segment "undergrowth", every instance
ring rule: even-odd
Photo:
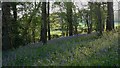
[[[105,32],[102,37],[99,37],[95,35],[91,35],[80,37],[75,38],[71,38],[67,40],[60,40],[53,43],[44,45],[40,47],[34,48],[21,47],[21,48],[11,51],[7,52],[3,54],[3,66],[119,66],[118,55],[118,44],[119,46],[118,39],[118,35],[119,31],[115,31],[114,33],[112,32]]]

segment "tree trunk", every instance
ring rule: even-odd
[[[10,12],[10,3],[8,2],[2,2],[2,44],[3,48],[2,46],[3,50],[5,50],[9,49],[13,47],[11,44],[10,33],[9,35],[10,28],[9,30],[10,26],[9,24],[11,23]]]
[[[16,8],[17,3],[15,2],[11,2],[11,4],[13,12],[14,19],[12,23],[12,36],[13,34],[12,39],[13,39],[12,43],[14,47],[16,47],[18,46],[18,41],[17,42],[18,38],[18,27],[17,23],[18,25],[17,20],[17,6]],[[16,45],[17,45],[17,46],[16,46]]]
[[[100,9],[101,5],[99,2],[97,6],[98,6],[98,10],[97,8],[98,12],[97,10],[98,22],[98,27],[99,35],[102,35],[102,26],[103,28],[102,24],[101,11],[101,7]]]
[[[31,40],[34,44],[36,42],[35,37],[35,31],[36,23],[36,19],[33,19],[34,23],[33,21],[32,27],[33,25],[32,32],[32,40]],[[38,9],[36,8],[37,6],[36,1],[34,4],[35,4],[35,9]],[[36,17],[35,16],[35,18],[36,18]]]
[[[60,15],[60,20],[61,26],[62,36],[66,35],[64,33],[63,24],[63,20]]]
[[[107,2],[107,5],[108,13],[107,17],[106,30],[112,31],[110,30],[114,29],[114,17],[113,6],[113,2]]]
[[[42,2],[42,36],[41,34],[43,44],[46,44],[47,42],[47,20],[46,7],[46,2]]]
[[[78,34],[77,27],[79,26],[75,25],[75,34]]]
[[[34,44],[36,42],[35,37],[35,29],[36,23],[33,23],[32,32],[32,40],[31,40]]]
[[[88,13],[86,13],[86,21],[88,29],[87,28],[87,33],[90,34],[91,32],[91,27],[90,23],[91,25],[90,20]]]
[[[120,2],[119,0],[118,5],[119,9],[118,10],[118,23],[120,23]]]
[[[13,10],[14,20],[17,21],[17,12],[16,3],[11,4],[13,5],[12,8],[13,6]]]
[[[66,27],[66,36],[68,36],[68,24]]]
[[[73,30],[72,17],[72,3],[71,2],[67,2],[67,17],[69,29],[69,36],[72,36],[73,34]]]
[[[90,32],[89,33],[93,32],[92,31],[92,4],[94,3],[90,2],[90,31],[89,29]]]
[[[62,36],[65,36],[64,30],[64,26],[63,22],[62,13],[59,14],[61,26]],[[62,8],[60,6],[60,12],[62,12]]]
[[[76,12],[75,11],[74,18],[74,25],[75,29],[74,27],[75,31],[74,34],[78,34],[77,28],[78,26],[78,20],[77,22],[78,18],[76,17],[78,17]]]
[[[2,26],[2,9],[0,9],[0,26],[1,26]],[[2,31],[2,27],[1,27],[0,28],[0,32],[2,35]],[[0,0],[0,8],[2,8],[2,4]],[[2,40],[0,41],[0,45],[2,45]],[[0,37],[1,39],[2,37],[2,36],[1,34]],[[0,48],[2,51],[2,46]]]
[[[47,18],[48,24],[48,40],[51,40],[50,29],[50,25],[49,14],[49,9],[50,11],[49,3],[51,2],[48,2],[48,14]]]

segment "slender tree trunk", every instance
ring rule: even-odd
[[[63,27],[64,29],[63,25],[64,26],[63,24],[62,13],[61,13],[59,17],[60,17],[61,28],[62,32],[62,36],[66,35],[65,34],[64,31]],[[62,8],[60,6],[60,11],[62,12]]]
[[[119,0],[118,5],[119,6],[118,13],[118,23],[120,23],[120,2]]]
[[[75,25],[75,34],[78,34],[77,27],[79,26]]]
[[[90,2],[90,32],[89,33],[93,32],[92,31],[92,4],[94,3]]]
[[[35,42],[35,28],[33,28],[33,33],[32,31],[33,39],[34,44]]]
[[[61,28],[62,32],[62,36],[64,36],[64,32],[63,25],[63,20],[60,16]]]
[[[86,18],[87,28],[87,32],[89,35],[90,31],[88,18],[88,13],[86,13]]]
[[[40,36],[40,41],[42,41],[42,31],[43,33],[42,29],[42,25],[41,24]]]
[[[16,3],[13,3],[13,10],[14,20],[17,21],[17,12]]]
[[[51,2],[48,2],[48,14],[47,18],[48,24],[48,40],[51,40],[50,29],[50,25],[49,14],[49,9],[50,11],[49,3]]]
[[[69,36],[72,36],[73,34],[73,27],[72,20],[73,22],[72,17],[72,3],[71,2],[67,2],[67,18],[69,25],[68,23],[69,29]]]
[[[9,24],[11,23],[10,12],[10,3],[8,2],[2,2],[2,44],[3,48],[2,46],[3,50],[5,50],[9,49],[13,47],[11,44],[11,41],[9,32],[10,28],[9,30],[10,26]]]
[[[106,17],[103,13],[103,29],[102,29],[104,32],[106,21]],[[103,11],[106,11],[106,3],[103,3],[103,8],[102,6]],[[104,18],[105,18],[105,19],[104,20]]]
[[[66,36],[68,36],[68,24],[66,27]]]
[[[73,34],[78,34],[77,28],[78,26],[78,20],[77,22],[78,18],[77,20],[77,15],[75,11],[74,21],[75,25],[74,24],[75,29],[75,33]]]
[[[2,34],[2,27],[1,28],[2,24],[2,9],[0,9],[0,33]],[[0,0],[0,8],[2,8],[2,4]],[[2,39],[0,42],[0,45],[2,45]],[[1,35],[0,34],[0,38],[2,38],[2,35]],[[1,51],[2,49],[2,47],[0,47]]]
[[[87,28],[87,33],[90,34],[91,32],[91,27],[90,23],[91,25],[90,20],[88,13],[86,15],[86,21],[88,29]]]
[[[101,7],[100,9],[101,5],[99,2],[97,6],[98,6],[98,10],[97,8],[98,12],[97,11],[98,20],[98,27],[99,35],[102,35],[102,26],[103,28],[102,24],[101,11]]]
[[[42,2],[42,33],[41,37],[42,35],[42,40],[43,44],[46,44],[47,42],[47,21],[45,20],[47,20],[46,7],[46,2]]]
[[[114,17],[113,6],[113,2],[107,2],[108,13],[107,17],[106,30],[112,31],[110,30],[114,29]]]
[[[36,25],[36,21],[35,20],[37,19],[32,20],[35,21],[35,24],[33,21],[33,25],[31,26],[33,26],[32,31],[32,42],[35,43],[36,42],[35,37],[35,29]],[[36,7],[37,5],[35,1],[34,5],[35,3],[35,9],[38,9]]]
[[[35,43],[36,42],[35,39],[35,29],[36,23],[33,23],[32,34],[32,40],[31,41]]]
[[[18,25],[17,25],[18,23],[17,23],[17,7],[16,7],[17,4],[16,2],[11,2],[11,5],[12,5],[13,15],[14,16],[14,20],[12,24],[12,32],[13,34],[12,35],[14,35],[14,36],[12,36],[12,38],[13,40],[12,43],[14,47],[17,47],[18,46],[17,43],[19,42],[17,41],[18,40]],[[17,46],[16,45],[17,45]]]

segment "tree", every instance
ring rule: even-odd
[[[72,36],[73,34],[73,25],[72,20],[73,22],[72,17],[72,4],[73,6],[72,2],[67,2],[66,5],[67,16],[68,26],[69,32],[69,36]]]
[[[12,30],[11,32],[12,36],[12,44],[10,45],[14,45],[12,46],[16,47],[20,44],[18,44],[19,40],[18,41],[19,37],[18,34],[19,36],[18,28],[17,15],[17,3],[15,2],[11,2],[11,5],[13,13],[13,21],[11,23],[12,28],[11,26]]]
[[[89,6],[90,12],[89,10],[90,15],[89,13],[89,21],[90,19],[89,23],[88,32],[89,35],[92,31],[92,9],[93,3],[91,2],[89,2]]]
[[[87,33],[90,34],[91,33],[90,26],[90,19],[89,21],[90,17],[88,12],[86,12],[86,18],[87,28],[88,26],[87,31],[88,29]]]
[[[66,28],[64,28],[66,20],[66,14],[67,13],[63,12],[64,8],[64,3],[60,2],[54,2],[53,8],[54,6],[55,8],[55,5],[59,6],[59,11],[61,12],[58,13],[60,20],[61,27],[62,35],[63,37],[65,35],[64,30]],[[66,33],[67,33],[67,32],[66,31]]]
[[[36,42],[35,37],[35,29],[37,21],[36,22],[37,18],[36,20],[37,17],[35,15],[32,21],[32,40],[31,41],[35,43]],[[34,6],[35,4],[34,8],[36,9],[37,5],[35,1]]]
[[[102,14],[101,12],[102,17],[102,21],[103,29],[102,29],[104,32],[106,22],[107,16],[107,8],[106,10],[107,6],[107,2],[102,2],[101,6],[102,4],[101,9]]]
[[[97,14],[98,24],[97,28],[98,26],[98,31],[99,31],[98,35],[102,35],[102,21],[101,14],[101,10],[100,6],[101,8],[101,3],[96,3],[97,5]]]
[[[46,44],[47,42],[47,20],[46,7],[46,2],[42,2],[42,28],[41,26],[42,30],[41,28],[42,32],[42,36],[41,34],[42,39],[40,40],[44,43],[42,44]]]
[[[23,36],[24,34],[26,41],[25,39],[26,43],[27,43],[31,42],[29,41],[30,39],[28,31],[30,25],[33,18],[36,14],[38,11],[41,4],[40,1],[37,6],[37,8],[33,8],[35,9],[30,13],[29,19],[28,17],[27,22],[25,26],[24,32]],[[27,18],[27,17],[26,16],[26,18]]]
[[[78,34],[78,30],[77,29],[79,24],[78,21],[79,17],[79,13],[76,12],[77,8],[75,8],[79,6],[75,6],[75,3],[73,6],[73,18],[72,16],[73,20],[74,32],[74,34]],[[79,9],[78,10],[79,12]]]
[[[119,0],[118,5],[119,6],[118,13],[118,22],[120,22],[120,2]]]
[[[72,21],[73,17],[73,13],[72,9],[74,4],[71,2],[55,2],[54,4],[59,6],[60,8],[61,13],[60,16],[62,24],[63,24],[63,17],[61,17],[65,14],[61,14],[64,12],[62,12],[62,8],[61,7],[63,7],[63,9],[67,10],[66,11],[64,18],[64,21],[67,22],[65,26],[66,28],[66,35],[67,37],[69,33],[69,36],[73,35],[73,19]],[[63,28],[63,27],[64,26],[60,27]],[[66,17],[67,15],[67,19]],[[63,35],[63,32],[62,33]]]
[[[113,6],[113,2],[107,2],[107,6],[108,12],[107,17],[106,30],[112,31],[110,30],[114,29],[114,17]]]
[[[101,3],[95,2],[96,7],[95,5],[96,10],[95,14],[96,13],[97,20],[96,24],[97,23],[96,27],[98,28],[96,30],[98,31],[98,35],[101,36],[102,34],[102,28],[103,30],[102,22],[101,9]]]
[[[75,29],[74,34],[78,34],[77,28],[78,26],[78,17],[76,12],[73,17],[75,17],[73,19],[75,20],[73,21]]]
[[[50,25],[49,14],[49,9],[50,11],[49,3],[51,2],[48,2],[48,7],[47,5],[48,11],[47,9],[48,13],[47,11],[47,17],[48,29],[48,40],[52,39],[51,38],[50,31]]]
[[[2,9],[2,4],[0,0],[0,25],[2,26],[2,10],[1,7]],[[2,28],[1,26],[0,29],[0,33],[2,33]],[[2,40],[1,42],[0,40],[0,45],[3,45],[2,44]],[[0,37],[1,38],[2,38],[1,34]],[[0,48],[1,50],[2,48],[2,46]]]
[[[9,34],[10,30],[11,26],[10,28],[11,19],[10,14],[11,16],[10,11],[10,3],[8,2],[2,2],[2,44],[3,48],[2,46],[3,50],[5,50],[9,49],[13,47],[11,44],[11,43],[10,32]]]

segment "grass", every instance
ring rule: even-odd
[[[25,47],[21,47],[17,49],[11,51],[5,52],[3,52],[3,66],[37,66],[119,66],[118,55],[118,44],[119,46],[118,39],[118,33],[120,33],[119,31],[117,32],[105,32],[102,37],[98,37],[95,35],[91,35],[79,37],[65,40],[60,40],[53,43],[52,43],[37,47],[28,47],[30,46]]]

